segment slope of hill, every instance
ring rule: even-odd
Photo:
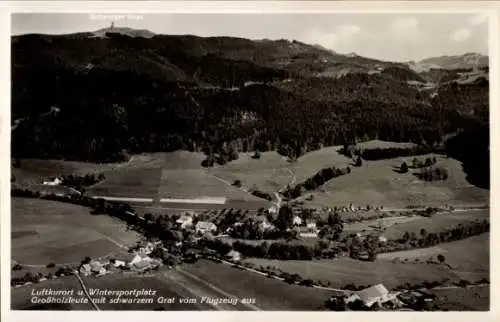
[[[95,37],[95,33],[83,33],[64,36],[32,35],[12,37],[12,118],[19,121],[12,133],[12,154],[17,157],[54,158],[93,161],[111,161],[126,158],[128,153],[167,151],[182,149],[227,155],[235,151],[276,150],[285,155],[297,156],[325,145],[342,144],[348,141],[373,138],[431,144],[440,140],[441,135],[463,127],[470,119],[487,118],[488,83],[457,84],[454,90],[471,94],[458,99],[443,93],[437,101],[411,87],[408,82],[422,81],[422,77],[402,64],[375,60],[355,55],[345,56],[317,46],[286,40],[266,40],[254,41],[240,38],[152,35],[143,31],[121,30],[120,34],[105,32],[105,37]]]

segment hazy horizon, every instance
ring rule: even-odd
[[[12,14],[11,31],[12,36],[27,34],[67,34],[79,32],[90,32],[110,26],[113,20],[116,27],[124,27],[136,29],[146,29],[156,34],[175,35],[191,35],[203,37],[222,36],[244,38],[255,40],[266,39],[276,40],[280,39],[295,40],[310,44],[316,44],[342,54],[353,52],[361,56],[391,61],[419,61],[426,58],[443,56],[460,55],[473,52],[488,55],[488,17],[483,14],[298,14],[118,14],[59,14],[29,13],[29,14]]]

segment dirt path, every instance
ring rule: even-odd
[[[88,292],[86,287],[78,272],[76,271],[74,271],[74,275],[78,280],[85,294],[89,301],[96,311],[100,311],[99,307],[97,305],[92,299]]]

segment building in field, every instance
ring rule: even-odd
[[[193,226],[193,216],[189,214],[182,214],[176,221],[176,223],[180,228],[185,229],[189,228]]]
[[[113,266],[118,268],[119,267],[126,266],[126,262],[122,260],[112,260],[111,263]]]
[[[317,225],[315,221],[306,221],[306,229],[308,233],[318,233]]]
[[[268,231],[276,229],[275,225],[268,221],[267,218],[258,218],[257,220],[257,224],[260,230],[261,229],[263,231]]]
[[[295,215],[293,219],[293,225],[296,226],[301,226],[303,222],[302,218],[296,215]]]
[[[402,304],[397,297],[398,293],[392,293],[382,284],[377,284],[359,291],[355,292],[349,296],[346,300],[346,304],[348,304],[358,300],[362,302],[364,306],[370,308],[376,304],[380,307],[387,306],[398,307]]]
[[[53,186],[57,186],[63,183],[62,179],[55,177],[57,178],[54,178],[50,181],[42,181],[43,185]]]
[[[279,206],[274,204],[268,208],[267,211],[268,213],[273,214],[277,214],[279,210]]]
[[[85,276],[89,276],[92,273],[90,264],[82,264],[79,269],[79,273]]]
[[[206,221],[200,221],[195,225],[195,229],[196,233],[200,234],[213,233],[217,230],[217,226],[214,223]]]
[[[102,263],[98,261],[93,261],[88,265],[90,265],[91,271],[91,272],[95,274],[102,275],[106,273],[106,270],[103,264],[104,263]]]
[[[226,254],[225,258],[230,261],[237,262],[241,260],[241,254],[239,252],[232,250]]]

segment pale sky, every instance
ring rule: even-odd
[[[170,14],[120,15],[114,18],[116,27],[129,27],[139,29],[147,29],[158,34],[188,34],[200,36],[230,36],[254,39],[282,39],[297,40],[312,44],[319,44],[340,53],[354,52],[363,56],[385,60],[397,61],[420,60],[428,57],[463,54],[469,52],[488,54],[488,17],[483,14],[361,14],[333,13],[335,14]],[[59,34],[88,31],[92,31],[109,26],[113,18],[84,14],[12,14],[12,35],[31,33]]]

